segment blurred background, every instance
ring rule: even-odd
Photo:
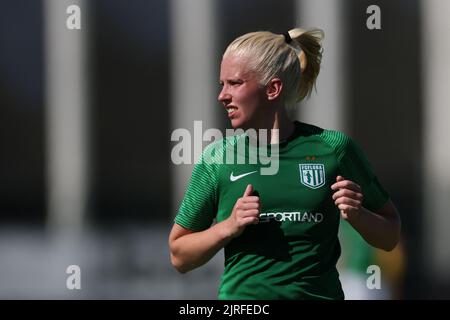
[[[193,120],[203,120],[203,128],[228,128],[227,116],[217,101],[220,57],[230,41],[247,32],[262,30],[282,33],[296,26],[317,26],[325,31],[323,66],[313,98],[299,105],[297,119],[331,129],[341,130],[352,136],[363,148],[375,171],[400,211],[403,225],[402,243],[392,252],[385,253],[372,249],[342,223],[341,235],[343,252],[340,264],[344,288],[348,298],[385,299],[450,299],[450,234],[450,187],[449,104],[450,2],[445,0],[397,0],[393,1],[339,0],[132,0],[0,0],[0,220],[0,299],[215,299],[223,264],[222,251],[206,265],[188,274],[178,274],[170,263],[167,239],[193,165],[173,165],[171,159],[173,129],[185,128],[193,132]],[[380,265],[383,284],[381,290],[369,290],[365,285],[368,265]],[[81,270],[81,290],[68,290],[66,285],[68,265],[78,265]],[[72,29],[77,12],[67,8],[72,5],[80,7],[79,28]],[[380,29],[370,29],[367,22],[378,14]]]

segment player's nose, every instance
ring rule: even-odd
[[[225,85],[220,92],[218,96],[218,101],[224,104],[226,104],[231,100],[231,96],[226,90]]]

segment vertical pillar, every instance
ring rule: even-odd
[[[194,121],[201,120],[203,131],[212,127],[217,127],[215,116],[217,105],[217,86],[218,80],[216,76],[220,66],[216,65],[217,56],[216,47],[216,40],[218,36],[215,24],[215,1],[207,0],[172,0],[170,12],[171,28],[171,93],[172,97],[171,110],[171,131],[180,128],[188,129],[192,136],[190,141],[194,142]],[[172,165],[172,214],[176,213],[192,171],[193,165]],[[194,156],[194,149],[192,144],[192,154]]]
[[[45,42],[46,90],[45,102],[46,106],[46,140],[48,212],[48,226],[52,228],[69,227],[73,229],[80,229],[84,218],[88,185],[88,114],[87,110],[88,100],[88,80],[87,65],[88,59],[86,47],[87,37],[86,19],[87,2],[80,0],[46,0],[44,5],[45,23]],[[81,29],[68,29],[66,22],[76,11],[67,11],[73,4],[80,8]]]
[[[448,85],[450,81],[450,65],[447,60],[450,55],[450,40],[447,35],[450,31],[450,23],[448,16],[450,9],[450,2],[445,0],[428,0],[421,2],[423,18],[422,33],[422,68],[424,93],[423,114],[423,149],[421,153],[423,160],[423,194],[424,198],[423,213],[423,224],[424,245],[423,260],[426,264],[426,275],[435,279],[447,279],[450,263],[450,251],[448,247],[449,237],[450,215],[449,211],[450,205],[450,147],[449,143],[450,131],[450,110],[449,106],[450,92]]]

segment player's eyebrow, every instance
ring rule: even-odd
[[[229,78],[225,79],[225,81],[224,80],[220,80],[219,82],[222,86],[225,82],[231,83],[229,82],[242,83],[246,81],[247,80],[237,77],[235,78]]]

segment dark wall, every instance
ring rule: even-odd
[[[14,0],[6,0],[2,2],[0,13],[0,222],[30,222],[43,223],[45,210],[44,153],[44,116],[43,101],[44,97],[43,52],[43,41],[42,32],[43,22],[41,14],[42,6],[41,1]]]
[[[350,49],[348,64],[350,68],[350,82],[348,95],[350,108],[350,118],[348,122],[351,126],[352,135],[362,146],[375,169],[379,178],[388,191],[399,210],[402,218],[403,237],[409,266],[419,266],[422,239],[421,230],[421,160],[422,128],[421,109],[422,105],[420,63],[420,32],[421,24],[418,0],[380,1],[365,1],[349,1],[348,13],[351,24],[349,39]],[[374,3],[381,8],[381,30],[369,30],[365,27],[367,17],[366,8]],[[420,270],[409,267],[407,277],[411,279],[406,284],[413,286],[419,285],[421,276]],[[421,292],[417,288],[405,292]]]
[[[170,159],[169,106],[169,10],[167,1],[152,1],[140,0],[129,2],[123,1],[97,0],[91,2],[91,15],[94,25],[91,42],[93,72],[92,93],[92,151],[93,165],[92,208],[95,219],[105,223],[123,220],[153,221],[155,219],[169,219],[169,163]]]

